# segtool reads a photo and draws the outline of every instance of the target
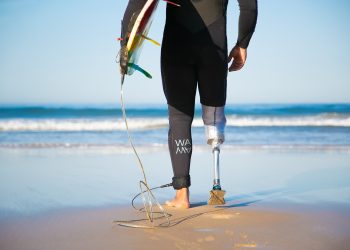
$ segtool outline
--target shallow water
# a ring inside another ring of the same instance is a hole
[[[140,191],[138,181],[143,178],[133,155],[129,150],[120,153],[118,149],[98,148],[0,148],[0,219],[16,215],[30,215],[65,208],[102,206],[111,205],[124,205],[129,203],[134,195]],[[270,202],[282,202],[312,204],[326,203],[333,204],[350,204],[350,155],[349,151],[302,149],[245,149],[223,148],[221,152],[221,183],[226,192],[226,200],[231,203],[263,204]],[[191,190],[191,203],[196,204],[204,204],[208,198],[212,183],[212,161],[210,148],[196,151],[194,147],[191,170],[192,183]],[[157,186],[171,181],[172,173],[169,156],[166,148],[158,147],[145,151],[141,150],[140,154],[143,161],[150,186]],[[154,192],[159,201],[163,202],[173,196],[172,187]]]

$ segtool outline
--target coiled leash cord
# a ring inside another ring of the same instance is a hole
[[[134,228],[146,228],[151,229],[163,227],[168,227],[170,226],[170,222],[169,217],[173,216],[169,213],[167,213],[164,208],[163,211],[160,209],[162,211],[153,211],[153,209],[150,213],[152,216],[147,215],[147,219],[122,220],[114,220],[113,222],[119,224],[117,225],[122,226]],[[143,181],[140,181],[140,188],[142,191],[138,193],[138,194],[134,196],[131,202],[132,207],[137,211],[142,213],[147,212],[145,203],[146,199],[144,198],[144,194],[147,192],[156,203],[161,206],[157,201],[155,197],[152,192],[152,190],[169,187],[172,186],[172,183],[167,184],[156,187],[150,188],[149,189]],[[138,208],[135,206],[134,202],[141,194],[144,203],[144,207]],[[152,226],[142,225],[138,224],[134,224],[137,222],[146,221],[146,220],[150,221],[152,224]],[[153,221],[159,219],[164,219],[162,218],[166,218],[166,222],[158,224],[159,225],[154,225]],[[146,190],[142,190],[142,185],[146,186]],[[159,216],[154,216],[156,214]]]
[[[129,227],[134,228],[147,228],[170,227],[170,222],[169,217],[171,217],[171,214],[167,213],[163,207],[157,200],[152,191],[156,189],[161,188],[172,186],[171,183],[159,186],[160,187],[149,188],[145,172],[144,167],[135,147],[130,133],[126,114],[124,102],[123,90],[123,86],[125,74],[122,72],[121,81],[120,98],[123,117],[129,142],[132,148],[138,164],[141,170],[143,176],[143,180],[140,180],[139,184],[140,188],[140,192],[133,198],[131,203],[134,209],[140,212],[146,213],[147,218],[151,225],[144,225],[136,224],[136,222],[144,221],[147,219],[125,220],[126,221],[118,220],[114,220],[113,222],[121,226]],[[141,195],[143,203],[143,208],[137,208],[134,204],[135,199],[140,196]],[[159,219],[166,219],[166,222],[156,225],[153,221]],[[156,205],[160,211],[154,211],[153,205]],[[121,50],[119,53],[123,53]],[[155,216],[156,213],[159,216]]]

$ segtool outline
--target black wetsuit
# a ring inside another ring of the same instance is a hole
[[[161,54],[161,68],[164,93],[167,99],[169,114],[169,132],[168,141],[174,174],[173,185],[175,189],[190,186],[190,178],[189,174],[192,149],[191,126],[193,118],[197,85],[199,90],[201,104],[206,106],[223,108],[226,102],[227,72],[228,63],[227,58],[226,16],[228,0],[171,0],[181,5],[180,8],[170,4],[167,5],[166,22],[164,30]],[[239,30],[237,45],[243,48],[247,48],[255,28],[257,17],[257,0],[238,0],[240,9]],[[143,6],[146,0],[130,0],[123,21],[122,36],[126,37],[127,27],[126,23],[137,9]],[[213,112],[213,120],[215,120],[215,108]]]

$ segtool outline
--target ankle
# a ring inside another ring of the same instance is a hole
[[[185,187],[185,188],[178,189],[176,192],[176,197],[181,198],[188,198],[189,194],[189,189]]]

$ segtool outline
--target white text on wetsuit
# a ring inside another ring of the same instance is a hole
[[[191,152],[191,143],[189,139],[177,139],[179,140],[174,140],[176,144],[177,148],[176,149],[176,154],[183,154],[183,153],[187,154]]]

